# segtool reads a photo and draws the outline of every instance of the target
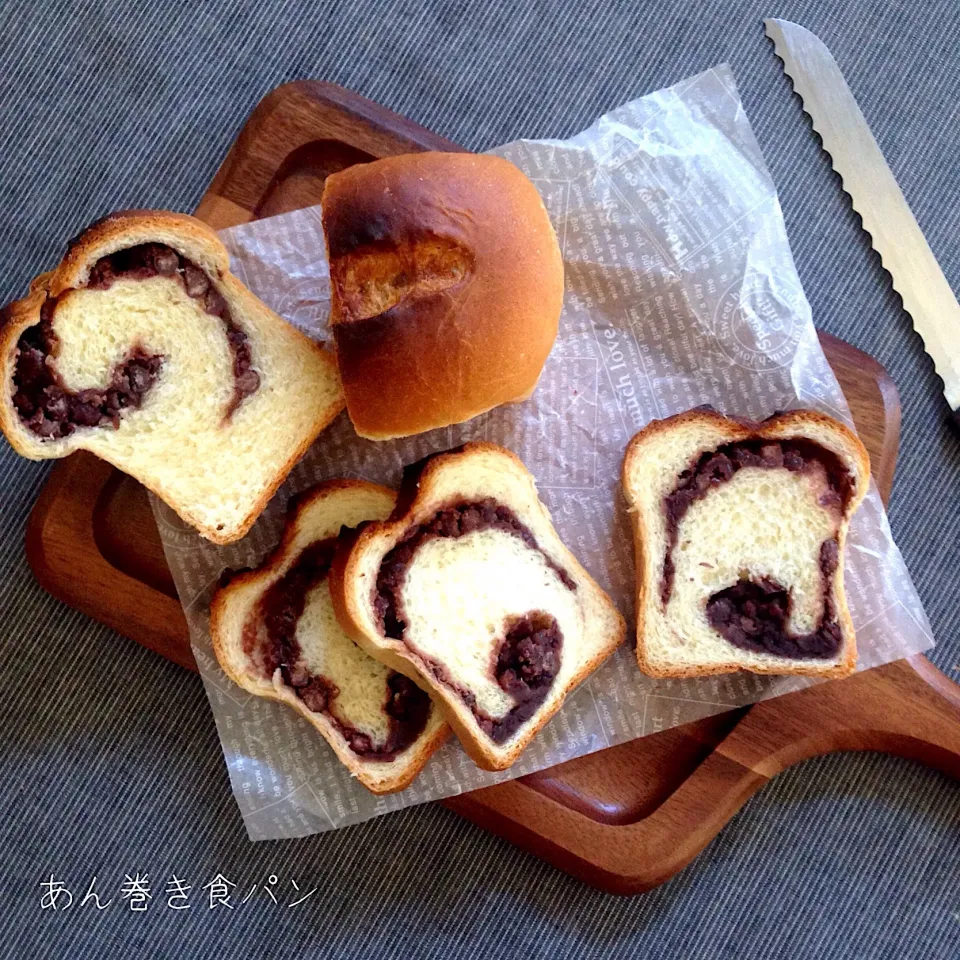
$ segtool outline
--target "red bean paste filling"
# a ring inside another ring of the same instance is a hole
[[[127,410],[140,408],[147,394],[160,376],[164,357],[148,353],[136,344],[121,363],[115,365],[107,386],[73,391],[66,387],[56,368],[55,359],[59,351],[59,340],[52,324],[59,298],[50,298],[42,304],[39,323],[24,331],[18,342],[18,355],[14,377],[15,391],[13,401],[25,426],[42,439],[60,439],[70,436],[77,427],[119,426],[121,415]],[[234,392],[225,415],[228,420],[244,399],[254,393],[260,385],[259,375],[251,367],[251,353],[247,335],[233,323],[226,301],[216,290],[204,271],[169,247],[161,244],[147,243],[116,252],[97,261],[91,270],[87,289],[107,289],[118,279],[142,280],[162,276],[179,279],[190,297],[200,302],[205,312],[223,320],[233,363]]]
[[[492,718],[482,715],[474,702],[470,704],[482,729],[494,742],[502,743],[537,712],[546,698],[560,669],[562,637],[557,621],[547,613],[537,611],[519,618],[513,622],[497,649],[494,675],[500,687],[515,699],[515,705],[502,718]]]
[[[390,761],[412,744],[424,731],[431,709],[430,697],[407,677],[392,671],[388,675],[382,709],[388,718],[388,733],[384,743],[376,746],[371,737],[337,716],[336,705],[339,689],[329,678],[309,672],[296,637],[297,624],[304,610],[308,593],[327,577],[338,541],[332,537],[305,548],[292,566],[262,597],[257,615],[262,618],[266,638],[257,652],[254,648],[257,631],[245,632],[244,649],[249,657],[259,651],[263,675],[270,679],[279,667],[284,682],[311,711],[325,715],[356,754],[369,761]]]
[[[734,585],[711,596],[707,601],[706,612],[709,623],[731,644],[746,651],[799,659],[829,659],[836,656],[841,647],[842,635],[831,596],[825,592],[823,609],[816,629],[809,634],[797,635],[789,633],[786,626],[791,613],[792,597],[784,587],[770,577],[762,577],[757,580],[742,578]],[[837,540],[831,539],[823,542],[820,552],[820,566],[824,584],[828,584],[837,568],[839,552]]]
[[[797,473],[812,470],[817,463],[823,467],[827,480],[826,486],[819,498],[819,504],[826,509],[845,510],[853,491],[854,479],[837,455],[818,444],[804,439],[774,440],[756,439],[728,444],[703,454],[679,476],[677,486],[664,500],[668,546],[664,560],[661,588],[661,601],[664,608],[671,597],[675,572],[673,553],[678,537],[679,524],[690,506],[730,479],[743,467],[782,469]],[[838,546],[835,539],[823,542],[820,559],[824,596],[823,616],[815,633],[799,637],[787,634],[785,625],[789,616],[790,598],[784,587],[769,578],[745,579],[707,599],[707,613],[709,622],[735,646],[754,651],[798,658],[809,657],[830,658],[838,652],[842,637],[830,595],[830,582],[837,565]]]
[[[497,650],[492,672],[500,687],[515,699],[515,705],[500,719],[491,718],[481,711],[472,692],[458,685],[439,662],[418,653],[426,666],[438,680],[454,690],[475,715],[481,728],[496,742],[507,741],[522,724],[535,714],[546,697],[560,668],[562,638],[558,623],[547,614],[535,611],[513,620]],[[402,592],[408,570],[422,544],[438,538],[458,538],[474,531],[493,529],[509,533],[543,556],[548,566],[568,589],[576,591],[576,583],[564,569],[543,553],[532,533],[511,510],[491,499],[449,506],[439,511],[429,520],[411,528],[381,562],[374,591],[373,608],[384,636],[403,641],[407,624],[403,614]]]

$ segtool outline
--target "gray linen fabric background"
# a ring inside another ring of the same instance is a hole
[[[32,579],[23,554],[23,525],[49,468],[18,459],[4,443],[0,449],[0,955],[12,957],[674,957],[955,957],[960,955],[960,786],[920,766],[878,755],[836,755],[793,768],[756,796],[692,866],[653,893],[625,900],[597,893],[438,807],[422,807],[307,840],[253,845],[245,839],[200,681],[49,598]],[[815,30],[834,51],[953,287],[960,290],[958,120],[960,21],[955,0],[833,3],[827,0],[654,2],[408,2],[136,3],[19,0],[0,4],[0,301],[22,293],[33,276],[59,259],[66,238],[111,208],[147,206],[192,210],[253,106],[276,84],[305,76],[337,81],[477,150],[520,137],[568,137],[617,104],[729,60],[780,194],[798,267],[818,325],[875,354],[894,376],[903,400],[903,438],[890,520],[938,637],[932,660],[960,681],[960,442],[948,428],[938,381],[761,31],[765,14],[794,19]],[[145,913],[134,913],[117,895],[125,874],[148,873],[153,896]],[[52,873],[70,887],[77,901],[66,913],[39,910],[40,883]],[[203,888],[219,872],[236,884],[234,909],[208,910]],[[169,910],[164,889],[172,874],[192,885],[190,911]],[[78,905],[94,874],[106,909]],[[293,880],[315,895],[290,908]],[[270,874],[277,876],[278,906],[261,894]],[[236,903],[255,883],[262,886],[247,904]]]

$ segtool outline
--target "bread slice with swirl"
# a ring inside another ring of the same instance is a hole
[[[507,769],[565,700],[566,695],[612,653],[625,637],[625,623],[610,599],[562,543],[537,492],[534,479],[514,453],[489,443],[470,443],[459,449],[430,457],[406,472],[398,506],[388,521],[370,524],[360,531],[351,549],[337,556],[330,576],[334,609],[348,633],[373,656],[431,690],[467,752],[481,768]]]
[[[849,428],[822,413],[802,410],[776,415],[760,423],[730,419],[712,410],[698,409],[647,425],[628,445],[621,476],[634,532],[637,568],[637,656],[641,670],[654,677],[687,677],[745,670],[765,674],[793,674],[840,677],[855,670],[856,640],[846,601],[843,578],[844,550],[850,520],[867,491],[870,473],[868,453]]]
[[[344,405],[333,357],[270,310],[230,273],[228,253],[211,228],[190,216],[158,211],[125,211],[94,224],[73,241],[58,268],[35,279],[27,297],[8,306],[0,319],[0,427],[19,454],[35,459],[57,458],[86,449],[138,479],[210,540],[222,544],[242,537],[297,460]]]
[[[340,480],[323,483],[297,498],[291,508],[280,546],[258,569],[237,575],[215,595],[211,608],[211,634],[216,657],[229,677],[248,692],[290,705],[320,732],[349,771],[367,788],[377,794],[395,792],[409,785],[450,732],[428,694],[407,678],[368,656],[342,630],[332,609],[328,573],[334,554],[348,531],[367,521],[382,519],[392,511],[397,496],[389,489],[358,480]]]

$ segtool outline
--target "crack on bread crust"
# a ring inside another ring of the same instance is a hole
[[[535,611],[516,616],[504,624],[504,637],[497,647],[490,669],[499,686],[514,699],[515,705],[501,718],[490,717],[478,707],[475,696],[452,678],[442,663],[414,648],[405,637],[406,625],[403,610],[402,592],[407,573],[419,548],[429,541],[440,538],[455,539],[473,532],[494,529],[510,534],[541,555],[547,566],[571,592],[575,592],[578,586],[567,571],[544,552],[531,532],[510,509],[492,499],[451,504],[437,511],[430,519],[411,527],[381,560],[373,590],[373,610],[380,632],[386,637],[406,643],[417,655],[436,679],[453,690],[474,714],[482,730],[496,742],[501,743],[509,739],[522,724],[535,714],[546,698],[560,667],[562,637],[558,623],[547,613]]]
[[[340,298],[342,316],[336,318],[335,327],[345,324],[351,325],[351,335],[357,336],[355,324],[381,316],[405,301],[444,292],[467,281],[474,270],[474,256],[467,247],[450,238],[430,233],[401,240],[365,230],[358,234],[352,233],[331,242],[331,279]],[[358,224],[358,230],[370,225]]]
[[[39,323],[27,328],[20,336],[13,380],[13,402],[23,424],[42,440],[67,438],[79,427],[99,427],[109,424],[118,429],[123,412],[139,409],[161,374],[164,358],[135,345],[112,371],[106,386],[75,391],[67,388],[55,364],[60,342],[53,325],[57,305],[70,289],[42,303]],[[91,269],[85,289],[106,290],[118,279],[141,280],[161,276],[180,282],[188,296],[199,302],[205,312],[222,320],[233,362],[234,392],[223,417],[226,423],[247,396],[254,394],[260,385],[259,374],[253,369],[249,342],[245,333],[234,324],[227,304],[204,271],[169,246],[158,243],[145,243],[129,247],[100,258]]]
[[[313,543],[301,551],[283,576],[270,586],[253,609],[243,631],[243,651],[265,680],[271,680],[278,669],[283,681],[309,710],[326,716],[352,751],[363,760],[389,762],[412,745],[426,728],[432,706],[429,696],[412,681],[393,670],[388,674],[381,709],[388,718],[388,733],[384,743],[376,744],[371,737],[338,715],[336,705],[340,690],[328,677],[311,672],[304,661],[296,635],[297,624],[304,611],[308,594],[327,578],[339,541],[334,537]]]

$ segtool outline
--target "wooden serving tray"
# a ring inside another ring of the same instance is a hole
[[[916,758],[960,778],[960,689],[920,656],[614,747],[517,780],[444,801],[448,807],[586,881],[613,892],[636,893],[664,881],[693,859],[752,793],[785,767],[816,754],[845,749],[874,749]],[[55,596],[186,668],[195,670],[183,615],[143,487],[89,454],[77,453],[56,465],[29,519],[26,542],[27,557],[40,583]],[[330,84],[300,81],[274,90],[253,112],[196,213],[217,229],[317,203],[325,176],[351,164],[393,154],[423,150],[460,150],[457,146],[363,98]],[[899,433],[900,411],[896,388],[879,363],[849,345],[822,333],[821,341],[851,406],[859,432],[871,454],[875,477],[885,500],[892,483]]]

